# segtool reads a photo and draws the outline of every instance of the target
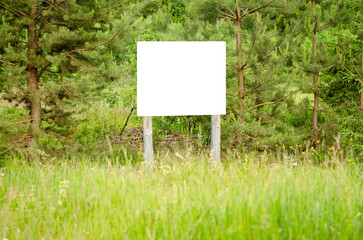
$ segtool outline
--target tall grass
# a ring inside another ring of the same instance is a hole
[[[209,165],[205,156],[185,156],[176,154],[159,156],[154,172],[145,172],[142,164],[135,166],[122,166],[108,162],[91,163],[84,159],[71,162],[31,166],[16,164],[1,169],[0,184],[0,239],[363,239],[363,201],[362,170],[360,166],[351,162],[334,164],[328,167],[320,167],[307,163],[292,161],[279,163],[253,159],[247,157],[242,160],[234,159],[223,165]]]

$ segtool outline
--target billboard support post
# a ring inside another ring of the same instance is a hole
[[[153,143],[152,124],[152,116],[144,116],[143,119],[143,134],[144,154],[144,158],[145,170],[153,170]]]
[[[212,115],[211,118],[211,149],[210,153],[211,157],[211,161],[212,163],[216,163],[220,162],[220,136],[221,132],[220,125],[221,120],[220,115]]]

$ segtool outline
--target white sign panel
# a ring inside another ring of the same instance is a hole
[[[137,42],[137,116],[166,116],[189,115],[226,115],[226,42],[177,42]]]

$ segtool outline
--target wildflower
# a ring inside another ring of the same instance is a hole
[[[348,158],[348,162],[351,162],[353,160],[349,159]]]
[[[183,155],[182,157],[177,151],[175,155],[181,159],[184,159]]]
[[[329,148],[329,150],[334,150],[334,147],[330,147],[332,148]]]
[[[4,173],[1,173],[1,176],[4,176]]]
[[[317,140],[317,143],[320,143],[320,140]]]
[[[95,168],[91,168],[92,172],[94,169]]]
[[[304,155],[306,153],[304,151],[300,154]]]
[[[346,161],[347,160],[343,158],[342,162],[343,161],[344,164]]]
[[[63,203],[61,200],[58,200],[57,203],[60,207]]]
[[[353,139],[351,137],[349,141],[353,141]]]
[[[298,165],[296,164],[298,163],[293,163],[294,166]]]

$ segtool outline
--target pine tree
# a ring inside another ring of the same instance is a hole
[[[47,126],[53,126],[48,131],[57,126],[67,126],[70,121],[72,99],[78,99],[85,93],[99,88],[112,79],[117,79],[118,68],[111,54],[106,50],[112,48],[117,50],[113,44],[112,40],[122,41],[127,37],[137,12],[142,6],[134,6],[127,1],[120,4],[116,1],[105,0],[101,1],[67,0],[63,1],[51,0],[5,0],[0,2],[0,13],[2,17],[0,25],[0,81],[5,91],[6,99],[14,99],[26,103],[29,110],[29,118],[26,122],[30,122],[28,134],[21,139],[25,139],[24,145],[30,149],[30,156],[33,160],[36,153],[39,135],[44,134],[42,127],[42,122],[47,122]]]
[[[227,99],[228,117],[233,123],[235,118],[240,122],[246,122],[246,124],[236,124],[235,130],[237,142],[241,143],[241,135],[249,137],[248,141],[255,140],[262,135],[263,128],[250,126],[256,126],[261,122],[265,127],[267,136],[275,138],[273,147],[279,138],[273,136],[275,132],[271,131],[277,121],[281,125],[287,125],[278,117],[279,108],[282,102],[296,92],[296,87],[290,88],[296,81],[297,75],[291,74],[291,65],[285,66],[287,55],[292,45],[292,40],[296,33],[295,21],[296,17],[295,10],[296,2],[274,1],[265,1],[265,5],[259,1],[190,1],[185,6],[187,15],[183,22],[175,22],[168,10],[162,8],[151,17],[156,26],[161,32],[157,34],[157,40],[217,41],[227,41],[227,47]],[[241,29],[236,28],[235,10],[236,4],[240,4],[241,17],[243,14],[242,7],[246,13],[241,20]],[[241,51],[237,51],[237,35],[240,36]],[[239,95],[243,86],[243,92],[242,101]],[[243,69],[238,69],[238,64],[243,65]],[[248,9],[254,10],[248,14]],[[256,131],[251,129],[260,128]]]
[[[221,17],[233,22],[235,34],[235,43],[237,60],[237,64],[228,64],[237,70],[238,94],[238,104],[239,122],[242,123],[245,121],[245,112],[252,109],[245,107],[245,98],[253,92],[256,91],[262,93],[256,88],[252,87],[253,91],[246,91],[246,70],[252,66],[257,67],[254,63],[257,61],[261,62],[262,58],[256,59],[256,55],[265,53],[269,56],[268,52],[273,52],[275,46],[274,47],[272,41],[268,41],[268,36],[271,32],[267,33],[266,31],[270,30],[268,25],[272,26],[270,16],[267,16],[271,8],[283,10],[288,9],[290,4],[287,4],[286,1],[277,1],[273,0],[267,1],[238,1],[240,0],[220,1],[216,0],[214,1],[203,1],[201,4],[202,13],[206,15],[209,19]],[[262,99],[258,96],[256,101],[257,105],[262,104]],[[263,45],[257,46],[263,42],[268,43],[267,47]],[[260,107],[256,107],[257,111],[259,111]],[[276,16],[276,12],[271,14]],[[259,71],[261,74],[261,69]]]
[[[347,23],[349,20],[349,15],[344,6],[344,1],[326,1],[312,0],[311,3],[306,3],[311,5],[311,11],[307,11],[305,23],[306,37],[310,38],[310,40],[302,44],[302,51],[294,52],[296,64],[295,65],[302,70],[313,75],[313,85],[312,87],[314,96],[313,115],[312,123],[313,133],[313,138],[314,148],[318,147],[320,142],[319,137],[319,127],[318,122],[319,104],[320,94],[318,77],[320,73],[329,69],[338,64],[339,55],[329,56],[323,41],[319,37],[319,33],[320,33],[330,27]],[[305,47],[311,43],[311,55]],[[306,10],[309,9],[306,5]]]

